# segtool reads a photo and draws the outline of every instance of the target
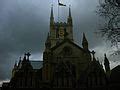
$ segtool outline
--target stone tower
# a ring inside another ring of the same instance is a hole
[[[58,44],[66,38],[67,38],[73,41],[73,25],[71,13],[71,9],[69,6],[69,14],[67,20],[67,22],[55,22],[54,18],[53,7],[52,5],[51,9],[50,24],[50,35],[51,47],[53,47]]]

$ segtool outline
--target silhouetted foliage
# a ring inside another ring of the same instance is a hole
[[[119,51],[120,37],[120,0],[99,0],[99,4],[97,12],[100,16],[104,18],[105,20],[103,27],[100,28],[100,32],[99,30],[101,36],[104,37],[105,37],[105,39],[111,42],[112,46],[118,47],[117,48]]]

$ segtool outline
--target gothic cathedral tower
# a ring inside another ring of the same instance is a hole
[[[69,9],[69,15],[67,19],[67,22],[58,22],[60,21],[56,22],[55,23],[53,11],[53,5],[51,8],[50,24],[50,35],[51,47],[53,47],[58,44],[66,38],[67,38],[73,41],[73,24],[72,19],[70,6]]]
[[[69,39],[69,40],[73,41],[73,25],[72,21],[71,10],[69,6],[69,15],[67,19],[67,22],[55,22],[54,18],[53,7],[52,5],[51,9],[50,24],[50,30],[48,34],[47,39],[45,43],[45,50],[43,54],[43,78],[44,80],[49,82],[51,79],[52,74],[51,76],[52,65],[49,63],[51,63],[51,59],[52,55],[51,48],[52,48],[60,43],[65,39]]]

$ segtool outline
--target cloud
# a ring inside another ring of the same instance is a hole
[[[19,57],[23,55],[24,53],[29,51],[30,52],[33,54],[42,52],[44,47],[44,41],[45,41],[47,33],[49,24],[48,20],[49,16],[42,12],[43,8],[41,8],[41,6],[43,7],[39,1],[40,0],[36,0],[36,2],[32,0],[11,0],[12,1],[6,0],[2,1],[0,1],[0,4],[4,4],[2,5],[0,5],[1,9],[0,7],[0,72],[1,72],[0,76],[0,80],[3,80],[10,77],[11,70],[15,61],[15,60],[19,60]],[[45,0],[41,1],[43,2]],[[39,4],[37,3],[38,1],[39,3]],[[40,7],[39,5],[40,3]],[[46,10],[45,8],[44,10]],[[47,12],[48,14],[48,11]]]
[[[0,73],[0,80],[5,80],[10,77],[11,73],[11,71],[16,60],[19,60],[19,57],[24,55],[23,54],[28,51],[32,53],[31,60],[36,59],[34,60],[42,59],[42,53],[44,49],[44,43],[46,39],[48,31],[49,31],[49,25],[50,9],[52,2],[54,5],[54,12],[55,20],[57,21],[58,8],[57,5],[57,0],[8,0],[0,0]],[[68,0],[64,0],[63,3],[67,4],[68,7],[71,3],[74,26],[74,37],[76,42],[80,45],[81,45],[82,35],[83,32],[85,32],[89,42],[89,47],[94,49],[98,51],[99,53],[99,49],[103,48],[101,42],[103,40],[98,40],[94,33],[97,29],[98,27],[99,19],[95,12],[96,8],[98,4],[98,0],[89,0],[91,1],[85,0],[70,0],[70,2]],[[68,15],[68,8],[69,7],[62,8],[64,7],[60,8],[60,16],[62,20],[66,20],[66,18]],[[101,51],[100,54],[102,53]]]

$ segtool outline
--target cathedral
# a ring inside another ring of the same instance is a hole
[[[116,85],[115,80],[113,77],[118,74],[112,74],[112,70],[116,73],[116,69],[110,70],[110,63],[105,53],[104,58],[104,65],[101,64],[95,57],[95,51],[90,51],[89,48],[89,44],[87,39],[85,33],[83,33],[82,43],[82,47],[81,47],[75,43],[73,36],[73,21],[71,13],[71,9],[69,6],[69,11],[68,15],[67,20],[66,22],[55,22],[54,17],[53,6],[51,7],[50,24],[50,30],[49,30],[47,38],[45,42],[45,48],[43,54],[43,61],[33,61],[29,59],[30,55],[31,55],[29,52],[24,54],[24,57],[20,59],[18,63],[16,62],[12,71],[12,76],[9,83],[3,83],[2,88],[29,88],[70,88],[78,88],[81,90],[87,90],[91,88],[95,89],[99,89],[106,90],[110,87],[114,87],[112,86],[117,85],[119,86],[120,81],[119,79]],[[117,69],[120,70],[120,66],[118,66]]]

